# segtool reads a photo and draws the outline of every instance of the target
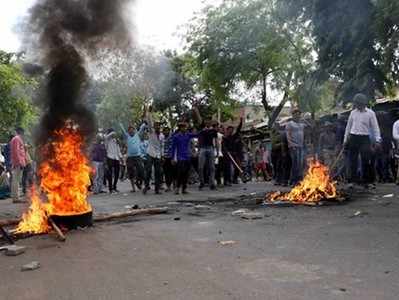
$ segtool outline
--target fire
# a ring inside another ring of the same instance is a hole
[[[38,172],[40,179],[40,191],[46,195],[47,201],[43,203],[37,191],[33,190],[31,197],[32,202],[28,212],[23,215],[22,219],[15,232],[22,233],[44,233],[50,230],[47,220],[47,216],[54,215],[69,215],[82,214],[93,210],[87,200],[91,169],[89,165],[89,161],[82,150],[84,141],[78,130],[72,126],[68,125],[63,128],[54,132],[52,141],[50,142],[41,149],[43,157],[47,158],[40,164]]]
[[[328,167],[316,160],[310,162],[310,164],[307,173],[302,181],[297,185],[288,193],[276,192],[268,195],[268,202],[283,201],[291,202],[295,204],[303,204],[314,205],[318,203],[322,200],[336,199],[337,195],[336,182],[331,180]]]

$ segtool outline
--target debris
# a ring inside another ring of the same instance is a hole
[[[265,216],[263,214],[254,212],[246,212],[248,213],[243,213],[241,216],[241,218],[249,220],[261,219]]]
[[[0,247],[0,251],[3,250],[5,250],[5,255],[8,256],[17,256],[24,253],[26,249],[26,247],[25,246],[9,245],[8,246]]]
[[[388,274],[390,273],[390,271],[386,271],[383,273]]]
[[[217,232],[220,234],[222,234],[222,231],[220,230]]]
[[[65,242],[66,238],[66,237],[60,229],[56,224],[51,217],[48,217],[48,221],[50,225],[54,230],[57,235],[59,241],[64,242]]]
[[[202,211],[207,210],[211,210],[211,206],[205,205],[196,205],[194,208],[194,209]]]
[[[33,262],[26,264],[21,267],[21,271],[23,272],[24,271],[30,271],[38,269],[41,267],[40,263],[36,261],[33,261]]]
[[[127,205],[123,208],[131,210],[139,209],[139,206],[136,204],[132,206],[131,205]]]
[[[232,240],[228,240],[226,241],[219,241],[218,243],[224,246],[229,245],[233,245],[237,243],[237,242]]]
[[[108,214],[110,215],[103,215],[95,216],[94,218],[94,222],[99,222],[110,221],[114,219],[129,217],[137,215],[146,215],[159,214],[163,214],[168,212],[168,207],[160,207],[158,208],[137,209],[135,209],[127,212]]]
[[[192,203],[188,202],[183,204],[185,205],[183,206],[188,207],[192,207],[195,205]]]
[[[182,204],[178,202],[167,202],[167,206],[172,207],[179,206]]]
[[[164,286],[168,285],[168,281],[166,281],[162,283],[164,284],[162,285],[166,285]]]
[[[179,217],[175,217],[174,220],[176,221],[180,221],[182,219]]]
[[[351,218],[360,216],[363,216],[368,214],[367,212],[357,211],[351,216],[348,217]]]
[[[394,194],[387,194],[383,196],[381,197],[383,198],[390,198],[394,197]]]
[[[248,210],[250,209],[240,209],[232,212],[232,216],[240,216],[244,214],[245,213],[251,212]]]

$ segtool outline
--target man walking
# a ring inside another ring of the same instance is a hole
[[[222,144],[223,161],[224,173],[224,186],[231,186],[232,182],[232,174],[233,164],[232,160],[234,151],[236,147],[234,144],[239,137],[242,128],[243,122],[243,117],[241,114],[240,118],[240,122],[234,133],[234,126],[228,126],[226,129]],[[234,165],[234,169],[236,168]]]
[[[191,140],[197,136],[197,134],[187,132],[187,125],[184,121],[178,124],[178,129],[177,133],[173,136],[172,149],[171,154],[172,152],[173,162],[176,166],[177,178],[177,182],[175,192],[175,194],[179,194],[181,188],[183,194],[187,194],[187,185],[191,163],[191,151],[190,146]]]
[[[301,121],[301,112],[298,108],[294,108],[292,112],[292,120],[286,124],[286,131],[288,146],[292,164],[291,167],[291,180],[290,185],[296,185],[302,178],[304,165],[303,161],[304,137],[304,131],[305,125]]]
[[[375,141],[377,148],[381,141],[381,135],[377,119],[375,113],[367,107],[369,100],[364,94],[356,94],[353,100],[354,108],[349,117],[345,132],[344,143],[345,147],[349,150],[350,170],[350,175],[349,182],[351,183],[360,181],[358,177],[358,159],[360,153],[362,168],[362,173],[363,177],[361,181],[365,184],[365,187],[375,187],[372,185],[374,178],[374,171],[371,159],[372,138]]]
[[[153,122],[152,115],[152,110],[150,107],[149,113],[147,118],[149,131],[148,147],[147,152],[147,157],[145,165],[145,186],[143,192],[145,195],[150,188],[150,183],[153,166],[154,168],[155,192],[157,194],[161,194],[160,190],[161,180],[161,164],[162,148],[162,144],[163,136],[160,130],[160,122]]]
[[[198,133],[199,156],[199,175],[200,183],[199,187],[200,191],[204,186],[205,180],[205,170],[209,171],[209,183],[211,191],[216,189],[215,182],[215,148],[216,140],[218,136],[217,130],[211,126],[211,120],[205,120],[202,125],[202,130]]]
[[[115,193],[119,192],[117,189],[117,185],[119,177],[120,165],[120,161],[122,160],[122,156],[118,142],[116,138],[116,133],[111,127],[105,136],[105,145],[107,156],[107,176],[109,191],[111,193]]]
[[[127,133],[122,123],[120,126],[126,138],[127,142],[127,159],[126,163],[128,176],[131,183],[132,188],[132,192],[136,192],[136,186],[141,190],[141,184],[144,179],[144,170],[143,163],[141,157],[141,140],[147,125],[143,123],[137,132],[133,126],[129,126]]]
[[[11,186],[11,195],[14,203],[20,203],[26,201],[20,200],[19,187],[22,177],[23,170],[26,165],[26,154],[25,147],[23,139],[24,130],[19,127],[16,130],[16,135],[12,139],[10,143],[11,168],[12,179]]]

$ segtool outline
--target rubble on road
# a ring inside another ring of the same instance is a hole
[[[241,216],[245,213],[247,213],[251,211],[248,209],[240,209],[235,211],[234,211],[230,214],[233,216]]]
[[[261,219],[265,216],[261,213],[253,212],[246,212],[248,213],[243,213],[241,216],[241,218],[249,220],[251,220]]]
[[[35,261],[32,262],[27,264],[26,264],[21,267],[21,270],[22,272],[27,271],[32,271],[40,268],[41,266],[39,262]]]
[[[227,240],[229,241],[220,241],[218,242],[219,244],[224,246],[229,245],[233,245],[237,243],[238,242],[231,240]]]
[[[0,251],[5,250],[5,255],[8,256],[17,256],[24,253],[26,249],[26,247],[25,246],[9,245],[8,246],[0,247]]]
[[[194,206],[195,211],[196,210],[203,211],[207,210],[211,210],[212,207],[207,205],[198,205]]]

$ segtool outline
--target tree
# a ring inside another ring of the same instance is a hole
[[[12,53],[6,53],[0,50],[0,139],[4,141],[7,140],[9,134],[12,133],[16,126],[21,126],[25,128],[30,128],[30,125],[36,120],[37,112],[31,102],[31,91],[36,85],[35,81],[26,77],[23,73],[20,65],[16,63],[17,56]]]

